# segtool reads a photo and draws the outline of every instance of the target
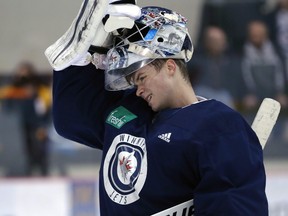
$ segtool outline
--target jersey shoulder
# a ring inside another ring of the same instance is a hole
[[[211,99],[213,100],[207,100],[184,108],[173,117],[171,123],[177,125],[193,132],[201,133],[205,134],[210,133],[222,133],[240,129],[247,126],[246,122],[239,112],[236,111],[224,104],[218,101]]]

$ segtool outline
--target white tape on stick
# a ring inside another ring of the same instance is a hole
[[[279,115],[281,106],[279,102],[273,99],[269,98],[265,98],[262,102],[254,120],[251,127],[255,132],[257,135],[261,145],[262,145],[263,150],[265,146],[270,135]]]

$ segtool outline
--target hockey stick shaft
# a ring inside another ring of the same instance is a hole
[[[255,132],[259,140],[262,147],[263,150],[265,146],[270,135],[279,115],[281,107],[279,102],[273,99],[269,98],[265,98],[262,102],[259,108],[251,126],[252,128]]]

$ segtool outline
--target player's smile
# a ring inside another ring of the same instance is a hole
[[[151,108],[152,106],[152,99],[153,97],[151,92],[150,94],[144,95],[146,94],[142,94],[141,97],[148,103]]]
[[[147,102],[149,103],[150,102],[152,98],[152,94],[148,95],[148,97],[146,99]]]

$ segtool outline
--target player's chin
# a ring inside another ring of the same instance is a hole
[[[156,112],[157,111],[158,111],[156,107],[150,102],[148,104],[152,110]]]
[[[151,103],[149,103],[149,105],[154,112],[157,112],[161,110],[161,108],[155,104]]]
[[[158,112],[159,110],[159,109],[151,107],[154,112]]]

